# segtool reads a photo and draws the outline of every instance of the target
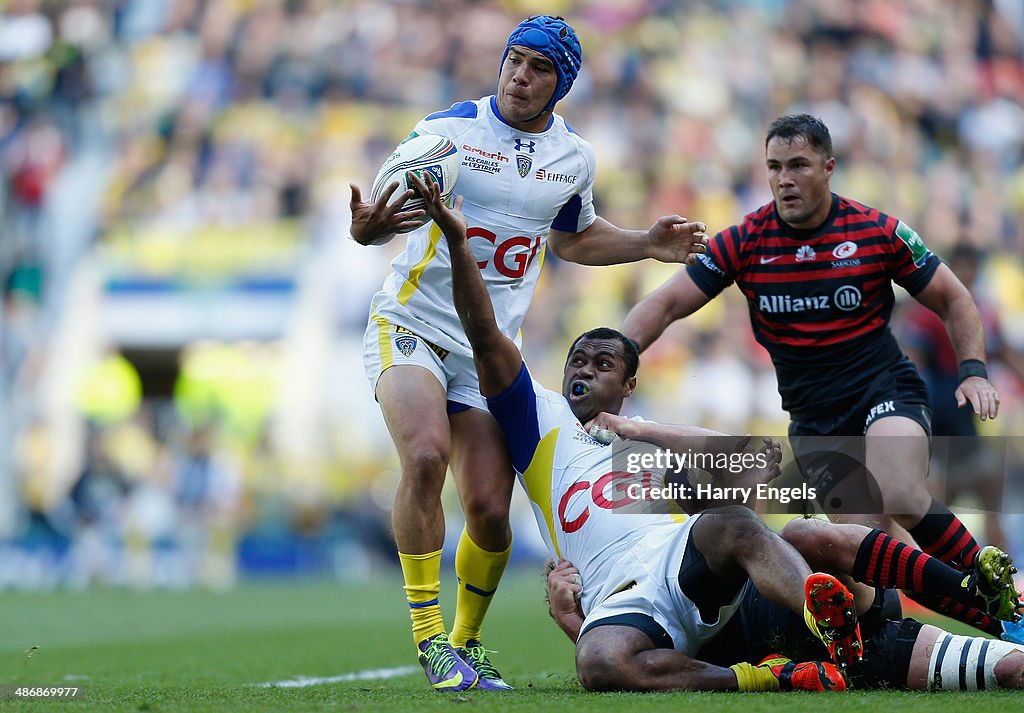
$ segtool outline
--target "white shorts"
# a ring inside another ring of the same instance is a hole
[[[611,593],[590,610],[581,628],[581,634],[601,623],[631,626],[647,633],[659,648],[673,648],[691,658],[726,625],[739,607],[749,580],[728,604],[720,608],[717,621],[710,623],[703,622],[697,606],[681,592],[678,577],[684,554],[690,541],[690,530],[700,515],[689,518],[677,527],[664,527],[647,535],[620,558],[614,569],[620,580]],[[707,586],[717,586],[713,580]],[[651,620],[658,625],[651,627]]]
[[[405,324],[398,324],[391,318],[378,315],[371,315],[364,337],[364,369],[374,394],[379,376],[391,366],[410,365],[419,366],[431,372],[447,392],[448,412],[453,413],[469,407],[487,411],[486,401],[479,392],[479,384],[474,362],[471,355],[444,349],[426,340],[417,333],[415,323],[411,320]]]

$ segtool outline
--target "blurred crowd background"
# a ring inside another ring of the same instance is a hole
[[[362,369],[361,344],[369,301],[402,243],[362,248],[348,238],[350,180],[367,189],[380,163],[422,115],[493,92],[504,42],[517,21],[534,12],[561,13],[578,29],[584,49],[584,71],[558,110],[597,150],[599,214],[622,226],[645,227],[661,214],[680,213],[721,229],[770,199],[763,167],[763,131],[778,114],[808,110],[831,127],[838,164],[834,189],[905,220],[940,257],[966,243],[982,257],[973,292],[1000,326],[1008,354],[1024,348],[1024,10],[1019,0],[537,0],[8,0],[0,5],[0,285],[0,587],[231,585],[240,574],[285,573],[361,578],[392,561],[388,513],[398,465]],[[652,418],[769,435],[786,433],[768,356],[752,341],[745,305],[735,290],[679,325],[644,355],[640,387],[629,408]],[[557,384],[566,343],[586,327],[619,325],[630,307],[677,268],[656,264],[583,269],[549,257],[524,333],[527,357],[541,380]],[[1003,395],[1001,418],[984,426],[986,435],[1024,435],[1024,386],[1017,371],[996,361],[991,372]],[[518,502],[514,523],[520,559],[535,562],[532,514]],[[1010,527],[1007,545],[1024,557],[1023,527]],[[458,533],[458,506],[448,493],[449,534]]]

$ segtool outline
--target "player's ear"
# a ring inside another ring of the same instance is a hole
[[[624,397],[630,397],[635,390],[637,381],[635,375],[626,380],[624,387]]]
[[[829,178],[833,174],[835,167],[835,157],[830,157],[826,160],[824,168],[826,174]]]

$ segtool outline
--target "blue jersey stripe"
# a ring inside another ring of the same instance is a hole
[[[420,609],[438,605],[439,603],[438,597],[428,601],[420,603],[408,602],[410,608],[416,609]]]
[[[449,109],[433,113],[427,116],[424,120],[429,120],[445,118],[476,118],[478,112],[477,105],[474,101],[464,101],[453,104]]]
[[[552,229],[564,232],[575,233],[579,232],[579,219],[582,208],[582,201],[579,194],[575,194],[562,206],[552,223]]]
[[[520,473],[524,473],[530,464],[541,438],[538,419],[536,397],[531,377],[524,362],[515,380],[499,395],[487,398],[488,408],[501,428],[509,447],[514,467]]]

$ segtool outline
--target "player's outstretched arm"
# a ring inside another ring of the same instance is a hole
[[[641,352],[651,345],[673,322],[690,315],[708,303],[711,299],[700,289],[686,270],[681,270],[660,287],[643,299],[630,310],[623,324],[621,331],[628,337],[636,341]]]
[[[472,348],[480,385],[480,393],[485,397],[499,395],[514,382],[522,366],[522,357],[514,342],[503,334],[497,326],[491,301],[476,261],[468,244],[466,220],[461,211],[462,197],[456,197],[453,208],[448,208],[441,199],[439,185],[431,179],[425,184],[416,174],[409,174],[409,181],[425,199],[426,213],[438,226],[445,235],[452,261],[453,295],[454,305]]]
[[[969,402],[977,415],[983,420],[997,417],[999,404],[999,394],[987,378],[984,329],[978,310],[968,290],[946,265],[941,264],[928,284],[915,298],[938,315],[943,321],[960,364],[963,377],[954,395],[959,406],[963,407]]]
[[[602,430],[610,431],[621,438],[649,443],[662,449],[671,450],[681,453],[686,451],[730,454],[742,450],[750,441],[750,436],[735,436],[697,426],[666,424],[650,421],[633,420],[617,414],[601,412],[584,426],[588,432],[595,426]]]
[[[354,240],[362,245],[381,245],[390,241],[398,231],[411,229],[420,225],[424,211],[420,209],[404,211],[402,209],[407,200],[413,196],[413,190],[406,190],[389,206],[388,202],[399,186],[399,182],[393,182],[383,192],[375,203],[363,203],[360,187],[350,183],[351,194],[350,207],[352,217],[350,233]]]
[[[708,240],[705,223],[690,222],[682,216],[674,215],[661,217],[649,230],[628,230],[620,228],[599,217],[582,232],[574,233],[551,230],[548,237],[548,243],[554,253],[563,260],[585,265],[608,265],[632,262],[647,258],[663,262],[692,264],[698,254],[705,252]]]
[[[678,455],[701,456],[696,466],[712,475],[712,487],[753,488],[770,482],[780,475],[782,456],[781,444],[775,439],[763,438],[750,449],[750,435],[735,436],[695,426],[664,424],[648,421],[637,421],[614,414],[602,412],[584,426],[594,436],[593,429],[613,433],[621,438],[649,443],[664,451]],[[721,501],[704,501],[692,496],[683,508],[692,513],[711,506],[722,505]],[[710,463],[725,464],[721,466],[709,467]]]

